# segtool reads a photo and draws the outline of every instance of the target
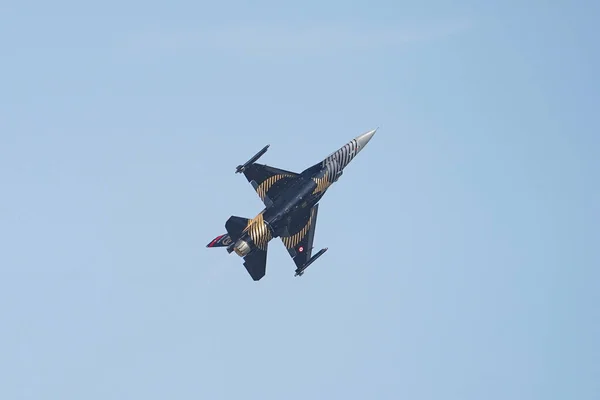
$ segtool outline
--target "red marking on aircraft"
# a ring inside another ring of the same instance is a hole
[[[209,247],[213,247],[214,244],[225,235],[221,235],[217,237],[209,244]]]

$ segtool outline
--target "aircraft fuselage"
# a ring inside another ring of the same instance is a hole
[[[207,247],[226,247],[229,253],[234,252],[245,260],[245,266],[254,280],[260,280],[265,272],[266,255],[269,242],[274,238],[280,238],[297,266],[296,274],[301,275],[306,267],[327,250],[323,249],[311,257],[314,234],[319,202],[332,184],[337,182],[346,167],[367,144],[377,130],[372,130],[353,139],[321,161],[300,173],[296,173],[260,164],[255,163],[266,151],[269,146],[265,147],[243,165],[237,166],[236,173],[243,172],[265,205],[264,209],[252,219],[235,216],[231,216],[225,224],[227,234],[216,237]]]

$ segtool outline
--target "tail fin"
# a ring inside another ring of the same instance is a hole
[[[248,225],[249,219],[247,218],[235,216],[231,216],[225,223],[225,227],[232,241],[236,241],[241,235],[243,231]]]
[[[218,236],[209,243],[206,247],[212,248],[213,247],[225,247],[229,246],[232,242],[232,241],[231,237],[227,234],[223,234]]]

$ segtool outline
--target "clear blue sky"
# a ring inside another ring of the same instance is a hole
[[[600,395],[600,241],[599,2],[444,1],[300,2],[283,7],[280,2],[108,1],[92,3],[60,0],[4,3],[0,7],[0,182],[0,398],[8,400],[223,399],[597,400]],[[380,126],[378,133],[322,201],[314,246],[330,250],[300,278],[293,278],[294,266],[280,242],[271,245],[266,279],[253,283],[236,255],[203,247],[218,234],[229,215],[254,216],[263,206],[249,184],[233,169],[267,143],[272,146],[261,162],[300,172],[362,132]]]

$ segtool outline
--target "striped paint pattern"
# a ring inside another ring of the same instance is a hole
[[[293,248],[299,244],[304,238],[308,232],[313,222],[316,210],[316,207],[312,207],[310,217],[305,225],[300,231],[295,234],[291,236],[282,236],[281,239],[284,244],[286,248]]]
[[[352,140],[335,152],[333,153],[323,160],[322,165],[325,169],[324,176],[319,178],[313,178],[317,186],[313,192],[315,194],[323,192],[334,182],[336,177],[352,160],[356,156],[360,150],[356,139],[352,139]]]
[[[266,223],[264,219],[263,213],[262,212],[254,218],[248,221],[247,227],[245,228],[243,232],[247,232],[258,249],[266,250],[268,242],[272,239],[271,232]]]
[[[328,174],[325,174],[323,177],[319,178],[313,178],[313,179],[317,185],[314,190],[312,194],[316,194],[325,191],[331,184],[330,180],[329,182]]]
[[[326,158],[323,162],[323,166],[327,166],[333,164],[336,168],[333,172],[333,176],[342,169],[346,167],[350,162],[355,157],[359,150],[357,139],[353,139],[341,148]],[[333,160],[336,163],[332,163]]]
[[[281,179],[287,177],[292,177],[292,175],[286,174],[276,174],[264,180],[256,189],[256,191],[260,198],[264,201],[265,197],[267,194],[269,190],[273,185],[274,184]]]

